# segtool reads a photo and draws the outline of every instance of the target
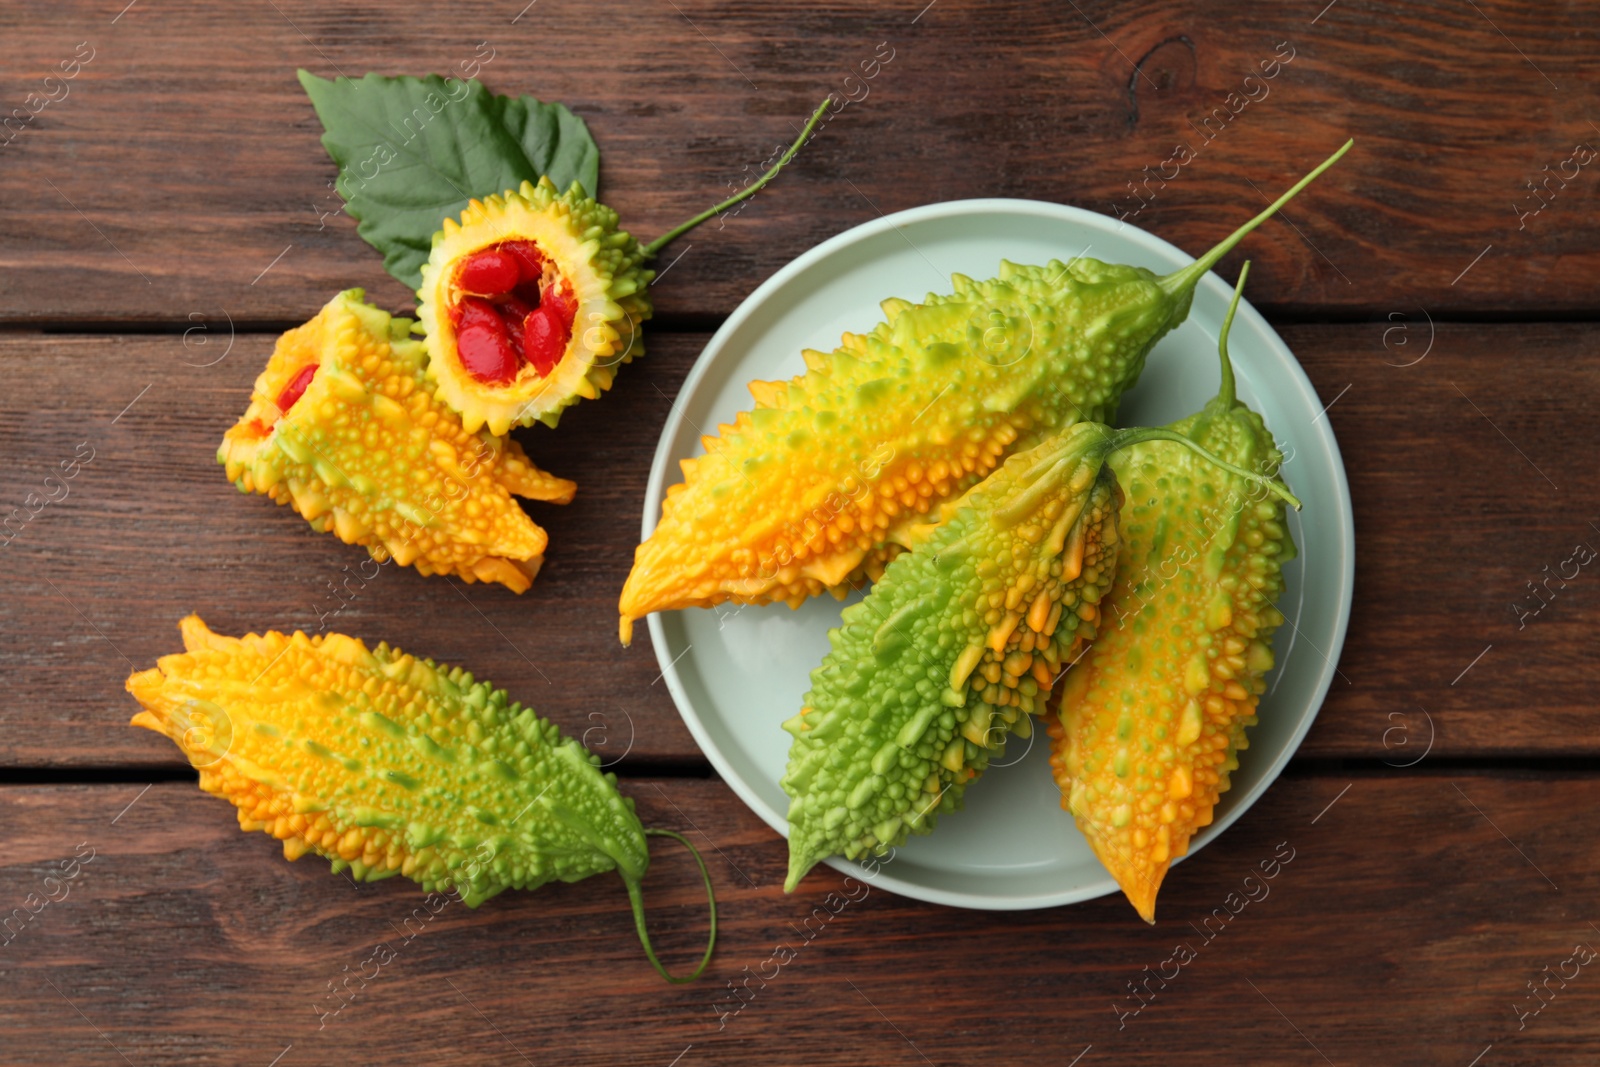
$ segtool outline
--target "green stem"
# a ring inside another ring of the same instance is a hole
[[[818,123],[832,96],[823,100],[812,115],[798,138],[771,168],[750,186],[734,196],[686,221],[644,246],[643,253],[646,258],[653,258],[668,244],[683,234],[755,194],[773,179],[806,142]]]
[[[1231,409],[1236,397],[1235,377],[1228,348],[1228,340],[1235,314],[1239,305],[1251,262],[1247,260],[1241,268],[1233,295],[1219,334],[1219,349],[1221,364],[1221,386],[1219,390],[1219,398]]]
[[[642,891],[639,882],[624,877],[634,914],[638,935],[649,960],[658,972],[669,982],[679,984],[690,982],[701,975],[709,962],[715,946],[717,926],[716,904],[712,884],[704,861],[692,844],[682,835],[671,830],[646,828],[643,832],[648,836],[660,836],[673,838],[689,849],[699,867],[707,890],[710,918],[708,942],[702,959],[692,972],[684,976],[675,976],[669,973],[656,956],[648,934],[643,909]]]
[[[1247,235],[1274,215],[1279,209],[1343,156],[1353,145],[1353,137],[1331,156],[1300,180],[1266,209],[1246,223],[1193,263],[1160,279],[1159,283],[1168,294],[1175,296],[1192,288],[1218,261]]]
[[[1107,454],[1128,446],[1155,440],[1164,440],[1182,444],[1219,468],[1264,486],[1298,511],[1301,507],[1301,502],[1276,480],[1245,469],[1222,459],[1189,438],[1173,430],[1162,428],[1132,428],[1114,432],[1105,438],[1102,446]]]

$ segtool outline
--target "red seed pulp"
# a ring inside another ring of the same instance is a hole
[[[319,364],[310,364],[300,370],[278,396],[276,403],[281,412],[286,413],[302,396],[317,372]]]
[[[477,380],[505,385],[514,379],[519,369],[519,362],[500,311],[492,304],[478,297],[464,297],[458,305],[459,315],[456,339],[458,357],[463,367]]]
[[[548,307],[541,307],[528,316],[524,324],[523,355],[541,377],[545,377],[553,370],[565,348],[565,341],[560,335],[559,323]]]
[[[462,261],[456,272],[455,283],[461,290],[483,296],[493,296],[510,292],[520,282],[520,265],[518,260],[506,252],[494,249],[486,249],[470,256]]]
[[[545,259],[534,242],[523,240],[507,241],[499,246],[498,250],[514,258],[519,266],[520,281],[538,283],[543,274]]]
[[[458,360],[471,376],[484,383],[506,384],[514,380],[525,362],[543,379],[560,363],[570,341],[577,307],[570,284],[556,273],[533,241],[512,240],[475,252],[458,262],[453,278],[455,288],[465,293],[450,313],[456,326]]]
[[[502,305],[502,316],[506,326],[509,338],[514,350],[518,353],[524,352],[524,323],[528,315],[534,312],[535,306],[513,295],[508,295]]]

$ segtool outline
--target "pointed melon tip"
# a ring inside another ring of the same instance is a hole
[[[159,693],[165,682],[165,676],[159,668],[151,668],[143,671],[136,671],[129,676],[125,684],[126,691],[135,697],[145,708],[136,717],[132,725],[143,725],[153,729],[161,730],[159,723],[148,709]],[[138,718],[148,716],[158,724],[152,725],[147,722],[139,722]]]
[[[1147,871],[1121,873],[1113,872],[1128,901],[1147,924],[1155,925],[1155,907],[1158,893],[1168,866],[1162,863]]]
[[[791,850],[788,870],[784,884],[784,890],[786,894],[794,892],[798,885],[816,864],[817,858],[807,853],[802,853]]]
[[[186,651],[192,652],[208,646],[210,639],[216,636],[196,613],[191,613],[182,619],[179,624],[181,637]]]

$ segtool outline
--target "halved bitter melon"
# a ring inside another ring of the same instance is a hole
[[[468,581],[498,582],[519,593],[527,589],[541,564],[548,537],[520,508],[513,495],[558,503],[571,501],[576,486],[537,468],[516,441],[466,429],[423,372],[422,343],[408,338],[412,323],[365,303],[359,288],[340,293],[309,322],[282,335],[255,386],[248,411],[225,435],[217,457],[241,492],[261,493],[292,507],[319,531],[330,531],[347,543],[363,545],[380,563],[392,558],[425,574],[454,574]]]
[[[484,426],[501,435],[514,425],[556,424],[563,409],[581,398],[595,398],[612,384],[616,367],[643,353],[640,325],[652,316],[647,287],[655,272],[643,267],[645,252],[630,234],[617,228],[618,214],[588,196],[577,182],[560,195],[547,177],[535,185],[525,181],[519,190],[472,201],[457,220],[448,218],[437,235],[418,290],[419,316],[429,354],[428,373],[437,383],[440,397],[460,414],[469,431]]]

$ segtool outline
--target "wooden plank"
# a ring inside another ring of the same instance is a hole
[[[551,534],[544,569],[527,595],[388,566],[364,581],[366,552],[314,532],[291,510],[236,492],[214,460],[220,436],[240,415],[274,338],[240,333],[226,359],[206,368],[228,342],[225,333],[200,347],[201,335],[149,337],[41,337],[0,339],[0,355],[17,386],[0,400],[0,449],[17,460],[0,473],[5,499],[21,505],[29,492],[49,493],[40,480],[87,443],[94,456],[70,482],[67,499],[44,508],[0,554],[0,578],[9,588],[0,610],[6,669],[20,687],[0,710],[0,747],[12,765],[91,765],[125,761],[172,763],[177,752],[159,738],[125,728],[132,709],[122,684],[127,672],[179,647],[176,623],[193,610],[221,633],[326,628],[392,644],[445,662],[466,664],[617,759],[629,749],[645,758],[699,758],[672,705],[645,630],[627,651],[617,644],[616,602],[637,542],[644,487],[660,426],[704,336],[661,334],[603,401],[580,405],[564,415],[559,433],[540,427],[519,433],[540,466],[579,482],[578,497],[569,506],[530,504],[532,516]]]
[[[265,835],[239,833],[224,803],[181,784],[0,788],[0,903],[14,924],[0,958],[0,1006],[11,1064],[126,1061],[139,1064],[306,1063],[434,1060],[470,1051],[474,1062],[649,1063],[942,1063],[1085,1064],[1396,1062],[1461,1067],[1493,1046],[1487,1062],[1589,1063],[1600,1036],[1600,987],[1580,964],[1600,943],[1589,909],[1599,885],[1594,824],[1571,815],[1600,806],[1600,783],[1589,777],[1379,773],[1286,777],[1233,829],[1171,873],[1156,926],[1146,928],[1119,897],[1034,912],[988,913],[925,905],[824,869],[784,896],[785,846],[717,781],[627,780],[646,823],[686,830],[706,853],[720,900],[720,944],[708,976],[688,986],[666,986],[642,959],[622,888],[612,877],[502,896],[473,911],[446,902],[433,914],[417,887],[398,878],[366,887],[332,876],[315,857],[289,864]],[[671,966],[683,966],[704,934],[703,896],[687,856],[661,849],[646,884],[653,931]]]
[[[343,11],[302,0],[219,8],[193,0],[156,4],[74,1],[0,12],[0,35],[9,45],[4,108],[41,109],[0,153],[0,322],[188,322],[191,314],[253,323],[300,321],[338,289],[363,284],[387,307],[410,304],[338,209],[318,124],[292,73],[454,72],[473,62],[493,89],[566,101],[589,122],[604,152],[603,194],[635,231],[651,237],[736,190],[827,92],[853,99],[774,189],[670,251],[684,256],[655,290],[658,309],[673,316],[725,315],[764,277],[820,240],[888,211],[963,197],[1008,196],[1057,201],[1122,216],[1197,254],[1349,135],[1359,147],[1323,184],[1251,241],[1258,303],[1279,311],[1587,311],[1600,299],[1600,248],[1593,177],[1573,148],[1597,137],[1578,102],[1594,82],[1587,49],[1600,15],[1583,7],[1501,2],[1491,10],[1432,1],[1405,7],[1346,0],[1311,18],[1268,3],[1094,2],[1075,9],[914,0],[863,7],[836,1],[799,10],[767,0],[671,5],[401,5]],[[66,62],[77,76],[47,82]]]
[[[1397,765],[1419,758],[1431,739],[1434,754],[1593,755],[1593,691],[1600,682],[1600,663],[1588,652],[1600,613],[1600,587],[1594,562],[1600,539],[1600,476],[1582,443],[1600,439],[1600,331],[1586,325],[1431,326],[1414,314],[1361,327],[1293,327],[1283,333],[1315,382],[1341,446],[1355,509],[1357,564],[1353,611],[1339,674],[1304,754],[1368,754]]]
[[[12,766],[178,765],[176,752],[157,736],[125,728],[132,709],[121,680],[176,646],[176,620],[194,610],[223,632],[317,627],[324,611],[330,627],[468,665],[612,755],[647,760],[698,760],[699,754],[664,690],[645,628],[632,650],[615,645],[615,598],[632,559],[644,486],[658,431],[705,336],[663,333],[603,401],[573,408],[558,430],[523,433],[532,455],[581,485],[572,506],[530,505],[552,539],[546,569],[526,596],[390,569],[364,584],[357,569],[363,553],[307,529],[293,513],[232,490],[213,461],[216,442],[240,410],[272,338],[241,333],[220,363],[227,336],[182,336],[0,337],[0,358],[11,373],[0,403],[0,499],[8,509],[49,493],[41,479],[85,448],[94,449],[61,502],[44,508],[0,554],[0,665],[11,685],[0,711],[0,763]],[[1357,515],[1358,564],[1355,606],[1339,678],[1301,755],[1409,761],[1425,750],[1445,757],[1600,754],[1587,697],[1600,681],[1600,667],[1586,651],[1597,616],[1594,568],[1568,563],[1578,542],[1600,547],[1600,476],[1580,443],[1600,437],[1600,328],[1584,325],[1440,326],[1431,343],[1426,322],[1294,327],[1284,332],[1318,387],[1343,447]]]

